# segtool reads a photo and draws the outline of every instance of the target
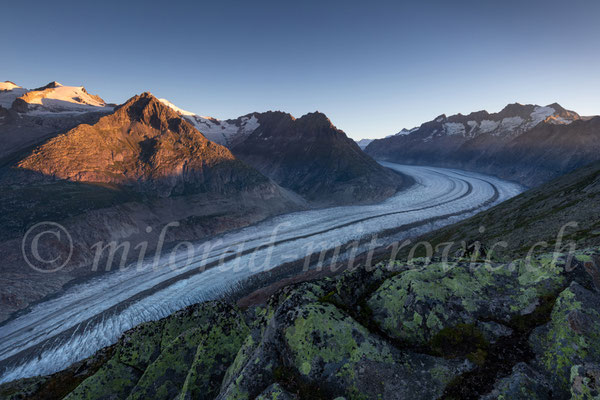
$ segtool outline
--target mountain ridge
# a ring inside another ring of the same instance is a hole
[[[230,148],[235,155],[284,187],[294,191],[321,205],[371,202],[385,199],[399,190],[412,184],[409,178],[401,176],[382,167],[363,153],[359,147],[331,122],[325,114],[318,111],[308,113],[297,118],[287,112],[279,111],[253,112],[237,118],[223,121],[197,115],[181,109],[166,100],[161,100],[195,125],[197,129],[211,139]]]
[[[596,125],[595,119],[581,118],[577,113],[565,109],[556,103],[547,106],[527,105],[514,103],[506,106],[498,113],[483,111],[474,112],[467,115],[458,114],[448,117],[442,115],[411,130],[382,139],[375,140],[364,149],[366,153],[377,159],[411,164],[450,167],[492,174],[505,179],[514,180],[528,186],[534,186],[596,160],[592,154],[600,148],[589,136]],[[560,151],[560,145],[567,145],[570,150],[569,159],[559,158],[551,159],[550,155],[556,156]],[[538,158],[546,160],[543,165],[537,162]]]
[[[243,173],[248,182],[266,180],[258,174],[249,173],[250,169],[244,166],[224,147],[209,141],[178,115],[147,92],[134,97],[115,109],[114,113],[103,117],[94,125],[81,125],[52,139],[35,150],[30,156],[19,162],[18,167],[38,172],[48,176],[75,181],[100,182],[122,184],[139,188],[152,186],[151,191],[164,197],[176,193],[192,192],[197,190],[189,187],[211,186],[210,179],[205,179],[210,167],[227,164],[239,173]],[[220,191],[224,183],[216,183]],[[230,178],[234,172],[228,172]]]

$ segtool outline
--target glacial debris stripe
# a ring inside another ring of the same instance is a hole
[[[223,293],[260,271],[268,270],[290,261],[300,260],[307,255],[298,249],[311,248],[316,242],[332,248],[383,231],[405,226],[406,230],[393,237],[379,239],[379,244],[383,245],[400,237],[418,235],[459,220],[516,195],[524,189],[519,185],[484,175],[448,169],[398,165],[388,163],[384,164],[414,178],[416,183],[410,188],[379,204],[360,206],[349,206],[299,212],[280,216],[249,227],[222,235],[206,254],[204,243],[198,243],[198,258],[189,261],[184,253],[173,262],[171,255],[164,257],[159,264],[170,268],[146,268],[141,271],[133,268],[117,271],[71,287],[62,294],[34,306],[26,313],[0,326],[0,382],[55,372],[89,356],[99,349],[114,344],[125,331],[141,323],[160,319],[191,304],[219,298]],[[230,254],[231,246],[243,243],[248,253],[214,268],[209,266]],[[276,240],[273,239],[273,232],[277,232]]]

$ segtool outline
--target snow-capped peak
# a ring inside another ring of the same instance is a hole
[[[399,136],[408,135],[418,130],[419,128],[420,127],[415,127],[411,129],[410,130],[405,128],[402,129],[402,130],[395,134],[386,136],[386,138],[388,137],[395,136]]]
[[[43,87],[31,90],[20,87],[12,82],[6,81],[0,87],[7,88],[3,91],[0,91],[0,106],[7,108],[11,108],[20,113],[26,113],[32,115],[63,113],[98,112],[109,112],[113,110],[113,107],[108,106],[104,100],[98,96],[88,93],[83,86],[66,86],[54,81]]]
[[[0,82],[0,91],[6,91],[20,88],[22,87],[17,85],[13,82],[9,81],[3,81],[5,82]]]
[[[10,81],[0,82],[0,107],[7,108],[11,108],[13,102],[20,96],[26,93],[28,90],[21,87]]]
[[[438,135],[443,134],[449,136],[460,136],[468,138],[472,138],[482,134],[488,134],[500,137],[514,137],[533,128],[543,122],[557,124],[568,124],[580,118],[576,113],[564,109],[556,103],[548,106],[526,105],[516,103],[507,105],[501,112],[491,114],[485,111],[481,111],[465,115],[459,114],[448,117],[443,116],[436,118],[434,122],[442,125],[442,129],[438,131]]]

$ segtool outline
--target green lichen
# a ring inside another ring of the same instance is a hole
[[[150,398],[157,399],[172,399],[177,396],[192,364],[196,350],[205,332],[199,328],[188,330],[178,337],[165,349],[161,353],[157,359],[147,368],[129,397],[129,400],[142,400]]]
[[[277,383],[272,385],[268,388],[262,393],[258,396],[257,396],[255,400],[280,400],[291,399],[291,396]]]
[[[378,326],[390,336],[411,344],[424,345],[443,329],[460,324],[471,324],[480,318],[492,317],[489,313],[489,304],[495,302],[503,309],[499,314],[511,316],[532,313],[540,303],[540,298],[561,288],[565,284],[564,269],[557,263],[553,263],[549,257],[540,259],[533,259],[529,264],[521,260],[511,265],[500,265],[453,263],[434,263],[423,268],[406,271],[384,281],[368,300],[367,304],[373,312],[373,317]]]
[[[341,364],[339,375],[348,375],[353,364],[364,358],[376,361],[393,362],[390,348],[380,342],[375,341],[366,329],[332,305],[326,304],[309,304],[300,309],[297,317],[291,326],[285,330],[286,342],[294,356],[295,365],[303,375],[309,375],[312,367],[321,362]]]
[[[181,391],[180,399],[182,400],[191,398],[196,399],[212,399],[219,393],[221,382],[228,366],[233,360],[241,346],[244,338],[248,335],[249,331],[243,320],[237,320],[225,326],[214,326],[208,333],[204,335],[196,350],[195,358],[190,368]]]
[[[542,339],[542,344],[545,350],[542,356],[542,363],[546,370],[552,375],[563,390],[568,391],[571,374],[571,368],[575,365],[589,359],[600,360],[600,314],[595,309],[584,307],[575,294],[573,286],[560,293],[552,312],[548,331]],[[583,320],[592,321],[583,331],[577,326],[574,330],[571,320]]]
[[[234,360],[227,370],[224,378],[222,382],[228,382],[232,381],[233,377],[238,377],[243,368],[249,361],[257,345],[257,344],[250,333],[245,339],[241,347],[237,353]],[[261,361],[256,359],[255,361]]]
[[[125,364],[130,365],[143,371],[153,360],[157,358],[160,353],[160,349],[162,334],[163,321],[156,321],[143,324],[124,334],[123,338],[119,341],[116,352],[119,360]]]
[[[120,362],[117,357],[114,357],[105,364],[93,375],[85,380],[73,391],[69,395],[65,397],[65,400],[95,400],[101,398],[126,398],[129,393],[139,379],[140,373],[135,369]]]
[[[593,376],[586,374],[585,367],[581,365],[574,365],[571,369],[570,379],[571,385],[571,400],[600,400],[600,375],[600,369],[596,370]]]

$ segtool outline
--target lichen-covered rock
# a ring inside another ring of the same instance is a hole
[[[209,328],[208,332],[204,334],[197,348],[193,363],[189,369],[185,382],[181,391],[180,400],[195,399],[193,400],[213,399],[218,395],[222,380],[228,367],[233,361],[249,331],[243,320],[239,319],[232,319]]]
[[[237,310],[228,305],[218,302],[208,302],[199,307],[176,314],[177,318],[166,320],[163,330],[161,349],[178,328],[176,322],[180,322],[180,328],[192,327],[172,340],[168,346],[162,350],[159,356],[149,365],[129,396],[129,400],[154,399],[172,399],[178,396],[182,399],[201,398],[211,398],[216,396],[227,365],[232,361],[248,331],[245,321]]]
[[[537,356],[536,360],[538,365],[545,371],[560,394],[564,397],[570,392],[572,368],[577,365],[600,362],[600,295],[586,289],[574,281],[570,286],[561,293],[556,302],[551,315],[551,321],[545,326],[538,329],[532,334],[530,341],[533,349]]]
[[[467,364],[454,362],[409,352],[400,352],[381,339],[373,335],[365,328],[331,304],[315,304],[299,307],[290,318],[290,323],[283,331],[286,347],[290,354],[290,360],[303,379],[323,387],[333,396],[345,395],[351,398],[375,398],[398,399],[402,398],[427,399],[439,397],[450,380],[466,368]]]
[[[119,361],[116,356],[105,364],[93,375],[82,382],[75,390],[65,397],[65,400],[112,400],[125,399],[138,380],[141,374],[138,370]]]
[[[352,308],[361,307],[358,302],[384,280],[408,268],[405,264],[394,262],[385,264],[383,263],[368,268],[361,266],[344,272],[335,278],[335,287],[326,296],[331,300],[340,304],[343,304],[345,308]]]
[[[600,293],[595,292],[594,283],[585,269],[567,270],[565,258],[545,255],[526,261],[490,265],[460,261],[449,264],[427,264],[425,259],[415,260],[410,269],[399,263],[347,271],[336,277],[284,287],[273,295],[264,306],[254,307],[243,312],[231,305],[216,301],[194,305],[161,320],[143,324],[125,333],[120,341],[83,369],[84,373],[58,396],[73,390],[66,399],[152,399],[179,400],[204,399],[231,400],[312,398],[317,399],[420,399],[465,397],[472,398],[487,393],[482,399],[599,399],[600,366]],[[52,376],[0,386],[2,396],[16,399],[40,395],[56,377]],[[576,266],[594,259],[596,252],[576,254]]]
[[[546,400],[552,398],[552,391],[551,387],[544,377],[528,365],[524,363],[519,363],[513,369],[512,373],[507,377],[501,379],[496,383],[492,392],[487,395],[482,397],[481,400]]]
[[[447,360],[397,349],[371,332],[347,314],[326,300],[326,294],[337,291],[331,280],[320,284],[301,284],[277,294],[264,314],[271,316],[263,330],[258,330],[249,336],[226,375],[219,399],[251,399],[257,396],[273,382],[279,379],[291,380],[301,387],[311,387],[330,398],[345,396],[349,398],[403,398],[410,397],[426,399],[441,395],[446,385],[472,364],[461,360]]]
[[[260,313],[261,324],[254,329],[246,339],[232,364],[229,368],[222,383],[221,392],[217,398],[221,400],[252,399],[258,395],[275,380],[274,371],[281,366],[281,359],[279,351],[282,345],[281,335],[282,323],[287,320],[287,313],[304,304],[316,302],[332,288],[333,283],[329,279],[318,283],[307,283],[286,287],[270,298],[266,307]]]
[[[566,282],[563,266],[559,263],[554,264],[551,258],[541,258],[530,263],[522,260],[506,265],[471,264],[463,263],[439,263],[403,272],[385,281],[368,300],[368,305],[373,313],[373,317],[382,330],[392,337],[414,345],[425,345],[438,333],[443,329],[461,324],[474,324],[479,320],[491,319],[508,322],[512,318],[518,315],[532,314],[540,303],[540,299],[559,290]]]
[[[255,400],[294,400],[298,398],[297,396],[290,393],[283,389],[279,384],[275,383],[270,386],[258,396]]]
[[[40,390],[48,379],[48,377],[34,377],[30,378],[22,379],[4,384],[0,386],[0,398],[7,400],[21,400],[29,398]]]
[[[150,364],[129,396],[129,400],[160,399],[173,399],[178,395],[194,359],[197,348],[203,336],[206,332],[200,328],[194,328],[182,334],[174,340],[168,347],[164,349],[156,360]]]
[[[146,369],[149,364],[159,356],[161,348],[162,333],[164,320],[150,322],[142,324],[126,332],[122,337],[118,343],[116,352],[119,360],[123,363],[134,367],[142,371]]]
[[[600,364],[586,364],[584,365],[577,365],[572,367],[571,372],[571,400],[600,400]]]
[[[81,383],[69,396],[69,400],[82,399],[161,399],[172,399],[178,396],[182,399],[197,398],[214,398],[218,393],[222,379],[228,366],[233,360],[249,331],[240,311],[233,306],[216,301],[191,306],[159,321],[145,323],[125,333],[115,346],[114,355],[94,374]]]
[[[274,332],[273,328],[268,328],[263,336],[254,338],[251,334],[247,337],[242,347],[224,377],[218,400],[239,400],[252,399],[263,391],[274,379],[273,371],[275,367],[279,365],[276,343],[273,337]]]
[[[291,355],[290,360],[302,376],[310,380],[324,380],[329,386],[336,386],[338,391],[355,380],[356,373],[355,368],[361,361],[372,361],[378,363],[394,363],[393,349],[385,342],[371,336],[367,330],[352,319],[330,304],[313,303],[298,308],[290,318],[290,324],[283,329],[285,343]]]

